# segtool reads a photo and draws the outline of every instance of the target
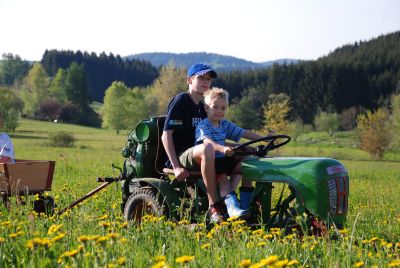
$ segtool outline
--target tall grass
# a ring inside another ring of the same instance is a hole
[[[210,230],[203,224],[191,225],[186,222],[173,222],[160,218],[148,217],[140,227],[123,221],[120,206],[121,193],[119,184],[115,183],[66,214],[50,217],[34,214],[30,205],[35,196],[27,196],[27,205],[22,206],[12,202],[10,212],[0,205],[0,267],[168,267],[245,267],[249,266],[258,267],[270,263],[270,267],[350,267],[354,266],[383,267],[400,265],[400,204],[399,200],[400,184],[400,162],[371,161],[355,148],[341,148],[330,146],[315,147],[300,144],[281,149],[280,154],[291,155],[294,151],[297,155],[340,156],[341,152],[345,157],[339,157],[350,173],[350,189],[348,221],[340,236],[334,240],[306,236],[301,238],[294,235],[284,235],[282,230],[251,229],[242,222],[231,222],[220,225]],[[52,191],[46,193],[55,197],[58,211],[99,185],[94,179],[99,176],[118,176],[117,171],[112,171],[111,164],[122,165],[123,159],[120,152],[125,142],[125,135],[117,135],[112,131],[27,120],[23,120],[16,133],[11,133],[18,159],[45,159],[57,161]],[[47,146],[49,133],[61,130],[71,132],[77,139],[73,148],[55,148]]]

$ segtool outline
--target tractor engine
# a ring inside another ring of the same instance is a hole
[[[124,205],[129,195],[129,185],[132,179],[135,178],[155,177],[159,176],[156,170],[155,164],[159,145],[160,145],[159,134],[160,130],[158,124],[164,120],[159,120],[159,117],[152,117],[152,118],[139,122],[135,128],[129,132],[126,145],[122,150],[122,154],[125,158],[122,175],[122,189],[123,195],[122,197]]]

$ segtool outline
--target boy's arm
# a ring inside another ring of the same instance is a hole
[[[176,179],[180,181],[184,180],[184,179],[189,177],[189,173],[186,169],[181,166],[177,157],[173,140],[172,136],[173,130],[164,130],[161,138],[162,140],[163,145],[166,152],[172,165]]]
[[[215,151],[217,151],[223,153],[223,154],[228,156],[232,156],[234,152],[232,148],[228,146],[225,146],[221,145],[209,138],[205,137],[203,140],[204,143],[209,143],[213,145]]]

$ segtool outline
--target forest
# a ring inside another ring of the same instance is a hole
[[[313,61],[300,61],[295,64],[276,64],[269,68],[261,68],[239,71],[221,71],[212,85],[229,90],[231,102],[231,118],[249,129],[260,129],[264,127],[263,117],[269,96],[283,94],[290,100],[290,110],[287,116],[292,121],[299,120],[306,124],[313,123],[315,116],[322,112],[333,113],[341,113],[350,109],[359,112],[367,109],[373,110],[381,106],[389,105],[391,94],[400,93],[400,31],[380,36],[368,41],[360,41],[340,47],[325,56]],[[14,103],[24,117],[51,119],[57,118],[81,124],[99,125],[102,118],[94,119],[96,115],[90,111],[89,105],[94,102],[104,103],[107,90],[116,82],[121,82],[132,94],[146,103],[147,116],[165,112],[166,101],[176,92],[188,90],[185,81],[185,69],[171,65],[158,67],[152,66],[148,61],[124,58],[118,56],[77,51],[45,50],[41,62],[33,63],[24,61],[17,55],[3,54],[0,63],[0,87],[4,90],[10,90],[15,94]],[[69,120],[78,109],[79,120]],[[134,106],[126,110],[133,112]]]

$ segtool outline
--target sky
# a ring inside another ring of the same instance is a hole
[[[339,47],[359,41],[367,41],[380,35],[400,31],[400,0],[204,0],[200,1],[186,0],[0,0],[0,54],[7,53],[18,55],[25,60],[40,60],[46,49],[83,51],[124,56],[148,52],[170,52],[174,53],[205,52],[231,56],[255,62],[262,62],[284,58],[308,60],[313,60],[326,55]]]

